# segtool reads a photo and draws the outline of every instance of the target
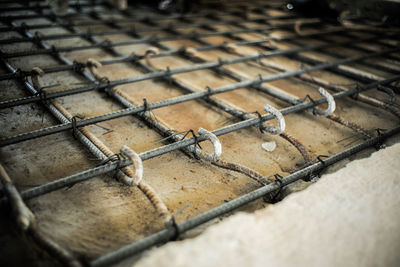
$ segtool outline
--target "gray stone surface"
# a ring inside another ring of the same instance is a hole
[[[281,202],[251,214],[239,213],[220,223],[209,228],[201,235],[193,239],[168,244],[160,248],[148,252],[135,266],[284,266],[400,266],[400,143],[373,154],[368,158],[351,162],[344,168],[334,173],[326,175],[306,190],[291,195]]]

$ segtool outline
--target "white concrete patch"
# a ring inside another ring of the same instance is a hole
[[[276,147],[276,142],[274,141],[270,141],[272,142],[266,142],[261,145],[263,149],[269,152],[270,152],[274,151]]]
[[[319,181],[306,190],[291,195],[281,202],[251,214],[239,213],[220,223],[211,227],[203,234],[196,238],[180,242],[171,243],[150,252],[135,265],[139,267],[154,266],[297,266],[400,266],[400,204],[400,143],[373,154],[368,158],[354,161],[335,173],[323,176]]]

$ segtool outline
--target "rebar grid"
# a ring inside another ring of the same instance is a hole
[[[9,16],[0,18],[8,27],[0,27],[0,31],[16,31],[23,37],[0,40],[0,44],[8,44],[22,42],[32,42],[43,49],[8,53],[1,52],[0,57],[3,64],[11,73],[0,75],[0,80],[16,79],[22,82],[33,96],[14,99],[0,102],[0,108],[8,108],[30,103],[38,102],[43,104],[60,120],[61,124],[0,139],[0,147],[64,131],[70,130],[101,160],[113,155],[105,152],[83,132],[85,126],[130,115],[136,115],[149,124],[164,136],[172,136],[173,143],[138,154],[142,161],[179,149],[192,152],[198,142],[205,141],[201,136],[182,140],[177,136],[171,135],[173,131],[147,114],[151,110],[193,100],[203,100],[225,112],[242,120],[211,132],[219,136],[252,126],[266,130],[262,123],[275,118],[267,113],[256,118],[247,111],[238,109],[211,97],[215,95],[243,88],[254,89],[265,93],[273,99],[278,99],[292,105],[279,111],[284,115],[312,109],[325,102],[325,97],[307,102],[291,97],[283,91],[265,87],[262,83],[289,78],[294,78],[308,82],[314,85],[321,85],[321,81],[304,76],[318,70],[325,70],[351,79],[359,83],[355,89],[348,89],[327,84],[326,88],[340,90],[332,96],[336,99],[350,96],[398,114],[398,110],[390,105],[383,105],[381,101],[359,94],[362,92],[378,88],[387,92],[398,88],[392,83],[400,81],[399,70],[374,63],[368,63],[363,60],[378,57],[385,57],[396,60],[391,54],[399,52],[399,48],[380,42],[381,37],[398,38],[396,34],[376,34],[372,37],[344,42],[301,47],[298,38],[322,38],[327,34],[348,34],[342,27],[327,27],[328,31],[279,39],[271,38],[250,41],[235,34],[242,33],[252,33],[265,34],[266,30],[279,29],[294,31],[294,25],[272,26],[267,24],[269,19],[290,19],[296,16],[265,16],[261,19],[250,19],[240,11],[210,12],[185,15],[158,15],[153,22],[153,17],[141,18],[132,18],[133,8],[123,12],[109,8],[108,13],[126,16],[121,19],[104,19],[99,11],[82,12],[81,8],[89,5],[76,3],[69,6],[77,10],[76,14],[91,17],[91,21],[79,23],[66,23],[52,13],[42,13],[48,6],[40,6],[34,9],[38,14]],[[162,231],[90,262],[91,266],[107,266],[144,250],[158,243],[165,242],[178,235],[216,217],[220,216],[256,199],[278,190],[296,180],[308,177],[326,167],[367,147],[381,143],[384,139],[400,132],[400,128],[397,127],[375,137],[365,134],[369,139],[362,143],[328,158],[297,171],[278,182],[266,184],[260,188],[180,224],[170,225]],[[64,65],[43,69],[44,73],[51,73],[71,70],[87,79],[92,85],[50,93],[40,90],[24,79],[28,77],[38,77],[34,71],[17,69],[7,62],[8,58],[37,55],[48,54]],[[104,82],[101,78],[84,71],[89,63],[81,62],[72,62],[59,53],[70,51],[77,51],[93,48],[99,48],[119,58],[99,62],[103,65],[122,63],[128,63],[150,72],[125,79]],[[74,121],[63,113],[63,108],[54,99],[58,97],[81,93],[94,90],[103,91],[127,108],[118,111]],[[235,55],[225,43],[216,45],[201,39],[209,36],[226,36],[236,41],[235,46],[253,46],[267,51],[256,55],[240,55],[236,58],[212,62],[202,59],[202,63],[197,63],[199,59],[190,54],[187,47],[176,50],[164,46],[161,42],[187,39],[203,45],[194,51],[200,52],[218,49]],[[135,105],[115,86],[159,78],[171,83],[186,94],[165,100],[138,106]],[[119,170],[132,164],[130,158],[112,161],[104,165],[20,192],[22,199],[27,200],[81,182],[99,175]],[[261,64],[260,60],[278,56],[287,56],[310,66],[290,71],[283,69],[278,74],[252,79],[246,79],[228,68],[229,65],[245,62]],[[151,57],[179,56],[192,60],[196,64],[184,68],[160,70],[141,61],[146,55],[123,56],[115,47],[140,43],[148,44],[161,48],[162,52]],[[236,83],[203,91],[198,91],[182,83],[172,75],[205,69],[213,71],[233,79]],[[386,50],[375,52],[362,48],[363,56],[345,57],[325,50],[334,47],[348,46],[357,49],[355,43],[370,42],[386,46]],[[375,79],[373,76],[347,69],[341,66],[355,62],[391,74],[388,78]],[[57,48],[48,45],[43,41],[70,38],[82,37],[92,44],[86,46]],[[122,32],[137,40],[114,43],[97,41],[95,36],[121,34]],[[55,26],[63,28],[71,33],[63,35],[59,34],[45,36],[30,33],[30,29],[42,29]],[[321,53],[339,59],[331,62],[323,62],[299,54],[308,51]],[[16,25],[15,19],[46,18],[53,22],[49,24],[27,25]],[[100,32],[80,32],[76,26],[104,25],[114,29]],[[267,45],[269,40],[283,41],[300,47],[287,50],[281,50]],[[358,132],[365,132],[358,125],[344,120],[334,114],[329,118]],[[187,26],[216,31],[211,33],[202,33],[180,34],[178,30]],[[133,29],[124,29],[118,24],[123,22],[140,22],[152,26]],[[168,37],[144,37],[140,34],[151,30],[164,31],[174,36]],[[186,23],[161,26],[154,22],[165,19],[176,19]],[[213,26],[234,24],[237,29],[226,31],[217,31]],[[193,23],[189,19],[207,16],[212,21],[205,23]],[[250,28],[242,24],[246,22],[254,22],[267,25],[259,28]],[[264,6],[244,11],[261,14]],[[222,19],[224,15],[237,16],[238,20],[231,21]],[[25,6],[8,9],[8,11],[25,10]],[[7,198],[3,197],[0,201],[1,206],[7,202]],[[291,139],[292,144],[299,140]],[[321,22],[322,26],[328,25]]]

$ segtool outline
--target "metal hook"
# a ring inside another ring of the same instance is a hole
[[[267,103],[264,107],[264,110],[267,112],[271,113],[278,121],[278,127],[269,127],[265,130],[269,133],[274,135],[278,135],[284,132],[285,130],[285,126],[286,126],[284,118],[281,112],[270,105],[268,104]]]
[[[120,150],[121,154],[127,157],[131,160],[133,164],[135,169],[135,173],[133,177],[128,177],[130,176],[124,175],[122,176],[122,180],[125,184],[130,185],[134,185],[138,186],[141,182],[143,178],[143,165],[142,161],[140,157],[137,153],[127,146],[123,145]]]
[[[328,103],[328,105],[327,109],[323,110],[322,110],[315,108],[314,107],[313,113],[317,115],[325,116],[329,116],[330,115],[335,111],[336,105],[335,101],[332,95],[322,87],[319,87],[318,92],[323,96],[324,96]]]
[[[39,76],[42,77],[46,74],[45,73],[42,69],[38,67],[33,67],[31,71],[31,76],[33,87],[38,91],[40,91],[42,87],[41,86],[39,80]]]
[[[157,69],[154,65],[150,60],[150,55],[155,55],[159,54],[159,50],[157,48],[153,47],[151,48],[147,50],[146,49],[145,56],[145,60],[147,65],[154,69]]]
[[[213,153],[210,155],[206,155],[204,156],[206,160],[208,160],[214,162],[218,161],[218,160],[222,153],[222,146],[217,136],[211,132],[205,129],[200,127],[198,131],[199,136],[209,140],[212,144],[214,148],[214,149]]]

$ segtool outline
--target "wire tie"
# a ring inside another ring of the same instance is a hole
[[[171,71],[169,65],[168,67],[167,65],[165,73],[165,77],[168,81],[168,82],[170,86],[172,82]]]
[[[20,25],[21,30],[23,31],[27,31],[29,28],[29,26],[24,22],[23,21]]]
[[[316,110],[315,112],[316,108],[315,108],[317,104],[316,103],[314,99],[308,94],[302,99],[301,98],[299,102],[304,103],[308,98],[310,101],[314,106],[311,108],[309,108],[313,110],[312,111],[313,115],[317,115]]]
[[[110,48],[112,44],[110,40],[108,39],[106,39],[100,43],[100,46],[106,49],[109,49]]]
[[[271,199],[271,202],[274,203],[276,202],[276,199],[281,192],[281,191],[283,187],[283,180],[282,182],[283,177],[279,174],[274,174],[275,182],[275,183],[279,184],[279,187],[277,191]]]
[[[257,115],[259,120],[259,124],[257,125],[259,125],[259,129],[261,133],[264,133],[265,132],[263,128],[264,128],[262,124],[263,120],[262,116],[258,110],[254,111],[253,113]]]
[[[96,167],[98,167],[106,164],[111,161],[115,161],[114,162],[118,161],[117,165],[118,167],[117,169],[119,169],[120,162],[121,160],[121,156],[118,152],[118,154],[114,154],[108,157],[99,163]]]
[[[40,32],[36,31],[34,34],[33,41],[35,43],[39,43],[42,41],[41,38],[40,34],[41,36]]]
[[[18,79],[19,78],[25,78],[28,74],[28,72],[25,72],[18,68],[14,71],[14,74],[13,72],[14,77]]]
[[[38,94],[41,102],[42,101],[44,103],[46,103],[47,99],[47,92],[45,90],[41,89],[38,91]]]
[[[357,82],[355,89],[356,91],[352,96],[353,99],[357,100],[360,92],[361,92],[361,87]]]
[[[198,137],[197,136],[191,128],[190,130],[188,130],[182,138],[181,140],[185,139],[189,133],[191,133],[194,139],[194,151],[193,153],[196,159],[200,159],[197,154],[197,149],[196,151],[197,145],[201,150],[202,148],[199,143],[198,141]]]
[[[212,94],[212,88],[210,86],[206,85],[207,93],[208,94],[204,97],[209,98]]]
[[[262,52],[258,51],[257,54],[258,52],[257,57],[256,61],[257,63],[258,64],[262,64],[261,60],[264,56],[264,54]]]
[[[386,129],[378,128],[375,129],[377,133],[378,141],[375,146],[375,149],[378,150],[379,150],[385,147],[383,143],[382,132],[385,131],[386,131]]]
[[[57,48],[53,45],[51,45],[51,53],[53,56],[57,54],[58,53]]]
[[[77,124],[76,119],[77,118],[82,119],[82,117],[78,115],[76,115],[72,117],[71,120],[72,127],[73,133],[74,138],[77,139],[77,129],[78,131],[77,127],[76,122]]]
[[[170,241],[175,241],[179,238],[181,233],[179,228],[178,224],[177,224],[174,216],[173,215],[170,221],[170,229],[174,229],[174,234],[170,239]]]
[[[263,78],[261,74],[256,75],[258,76],[259,81],[257,83],[259,87],[263,82]]]
[[[143,98],[143,104],[144,108],[143,113],[146,113],[148,110],[148,103],[146,98]]]
[[[186,53],[186,47],[187,46],[183,45],[177,50],[179,54],[185,55]]]
[[[329,158],[329,156],[325,155],[318,155],[317,158],[320,163],[325,167],[326,167],[326,164],[324,160],[321,159],[324,158]]]
[[[86,64],[81,62],[79,62],[75,60],[73,62],[73,68],[74,72],[81,73],[82,73],[83,70],[86,66]]]
[[[128,61],[132,61],[135,62],[143,58],[144,58],[144,56],[140,56],[138,55],[134,52],[133,52],[127,57]]]
[[[92,32],[89,28],[85,33],[85,38],[87,39],[91,39],[92,37]]]
[[[224,65],[225,64],[223,60],[219,57],[218,58],[218,67],[220,67]]]

